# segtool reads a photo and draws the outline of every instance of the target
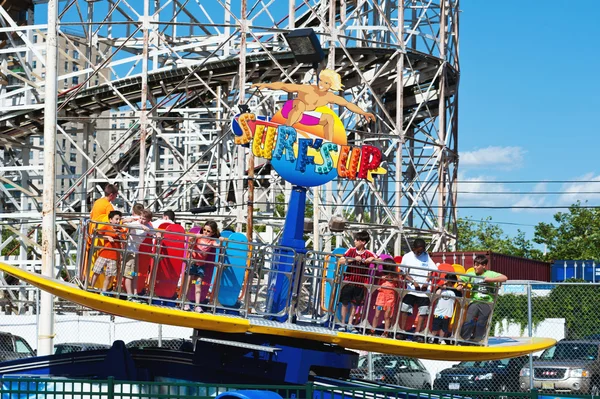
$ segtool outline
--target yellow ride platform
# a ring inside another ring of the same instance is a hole
[[[456,346],[420,343],[340,332],[318,326],[305,326],[288,323],[281,323],[258,317],[245,318],[226,315],[190,312],[182,310],[126,301],[85,291],[74,285],[22,270],[16,267],[0,263],[0,269],[22,280],[52,294],[87,307],[110,314],[142,321],[228,333],[253,333],[289,337],[323,342],[351,349],[391,354],[426,359],[461,361],[472,360],[493,360],[519,356],[542,350],[555,344],[556,340],[549,338],[489,338],[489,346]]]

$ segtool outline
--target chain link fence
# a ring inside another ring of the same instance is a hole
[[[583,282],[556,283],[503,284],[494,311],[490,336],[517,337],[550,337],[559,341],[558,345],[544,352],[516,358],[493,361],[480,361],[450,362],[425,360],[413,361],[409,358],[371,353],[362,353],[360,367],[352,372],[354,377],[415,388],[419,388],[423,375],[429,375],[433,389],[451,391],[527,392],[534,388],[542,392],[573,394],[597,395],[600,382],[600,285]]]
[[[569,283],[519,284],[504,284],[494,309],[492,335],[507,337],[537,336],[554,338],[560,341],[558,345],[544,352],[513,359],[473,362],[451,362],[423,360],[373,353],[361,353],[359,367],[351,372],[351,377],[418,389],[524,392],[534,388],[542,392],[577,394],[598,394],[600,383],[600,286],[592,283],[573,282]],[[66,347],[68,351],[85,349],[92,344],[103,346],[110,345],[116,340],[122,340],[131,346],[169,346],[179,350],[191,350],[191,329],[136,321],[104,314],[57,298],[55,304],[55,348]],[[37,346],[39,290],[25,285],[0,286],[0,360],[29,356],[35,352]]]

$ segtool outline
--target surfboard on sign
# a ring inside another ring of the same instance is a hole
[[[223,245],[222,264],[222,271],[218,279],[218,296],[217,301],[220,306],[231,308],[238,308],[240,305],[239,298],[243,288],[246,274],[246,270],[250,259],[250,246],[245,235],[241,233],[232,233],[228,238]]]

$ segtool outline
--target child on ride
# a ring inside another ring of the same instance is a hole
[[[207,273],[207,268],[215,268],[215,257],[216,249],[219,244],[220,233],[216,222],[212,221],[207,221],[202,229],[202,234],[198,236],[195,241],[192,256],[193,262],[189,271],[191,284],[194,286],[195,302],[195,306],[194,310],[199,313],[203,311],[200,305],[201,300],[202,286],[204,284],[210,284],[210,280],[206,283],[202,281]],[[184,310],[190,310],[189,305],[185,305]]]
[[[122,249],[122,244],[125,238],[123,229],[112,225],[118,225],[121,221],[122,213],[119,211],[110,211],[108,215],[110,225],[106,224],[100,225],[96,231],[97,235],[105,237],[104,248],[100,249],[96,260],[93,267],[93,274],[91,282],[93,288],[100,274],[104,272],[105,276],[102,291],[107,291],[110,283],[113,277],[117,276],[117,264],[120,254],[118,250]]]
[[[384,330],[382,337],[388,337],[390,327],[395,311],[397,300],[397,290],[400,286],[400,277],[397,271],[397,264],[392,260],[386,260],[383,264],[383,274],[380,278],[379,283],[379,288],[377,289],[376,306],[376,312],[373,321],[371,333],[375,335],[375,329],[379,325],[380,321],[381,312],[384,311]]]
[[[368,232],[364,231],[357,232],[354,239],[355,247],[349,248],[340,260],[340,264],[347,263],[347,267],[343,278],[344,284],[341,289],[339,299],[342,306],[341,311],[342,324],[338,330],[342,331],[356,332],[353,327],[352,317],[356,306],[361,306],[365,296],[366,286],[369,282],[369,264],[378,257],[373,253],[365,248],[370,239]],[[349,327],[345,326],[346,320],[349,315]]]
[[[448,333],[452,332],[450,328],[450,322],[454,314],[455,302],[457,297],[462,297],[462,287],[454,288],[457,281],[456,275],[447,275],[443,283],[443,285],[438,288],[435,293],[439,298],[434,309],[432,327],[432,334],[435,338],[438,334],[440,338],[444,338],[448,337]],[[440,340],[440,344],[445,344],[445,340]]]

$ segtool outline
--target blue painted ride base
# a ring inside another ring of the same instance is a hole
[[[306,254],[306,248],[303,236],[306,201],[306,187],[294,186],[292,190],[282,236],[279,245],[283,247],[291,248],[293,250],[280,249],[275,252],[273,270],[269,276],[268,287],[267,310],[272,314],[279,314],[290,304],[293,294],[290,289],[294,281],[297,274],[303,272],[303,264],[294,264],[295,253]],[[281,322],[286,321],[288,316],[282,314],[275,319]]]

